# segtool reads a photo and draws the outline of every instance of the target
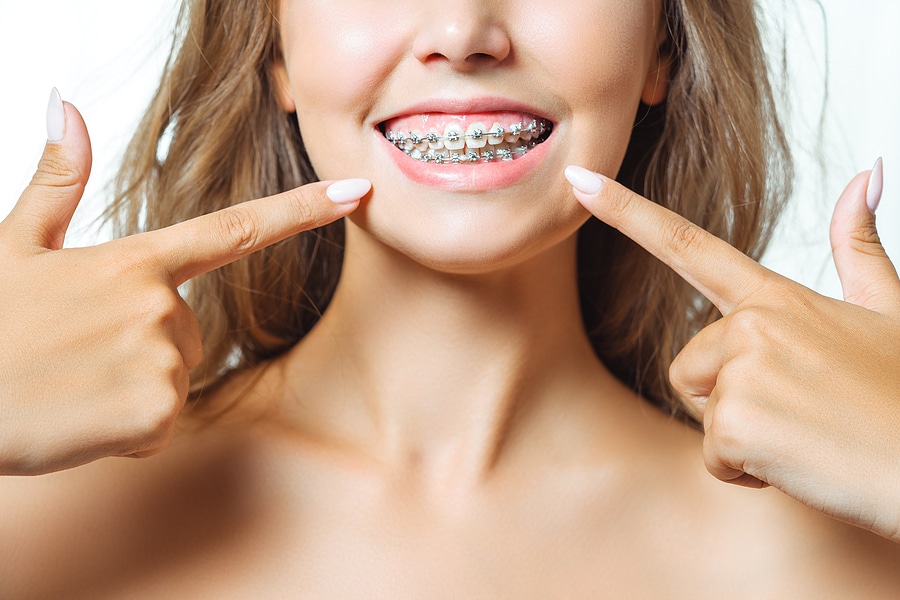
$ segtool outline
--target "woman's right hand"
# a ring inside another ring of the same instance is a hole
[[[368,180],[346,180],[335,184],[315,183],[271,197],[251,201],[163,229],[84,248],[62,248],[65,234],[92,168],[90,142],[84,122],[74,106],[62,102],[54,90],[48,110],[48,142],[34,178],[0,229],[0,475],[26,475],[61,470],[108,456],[149,456],[167,447],[188,392],[190,370],[202,360],[202,344],[197,320],[176,289],[180,284],[301,231],[326,224],[353,211],[370,188]]]

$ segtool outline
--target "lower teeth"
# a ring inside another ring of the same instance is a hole
[[[497,150],[487,150],[480,153],[474,150],[463,153],[454,152],[436,153],[424,153],[414,150],[404,150],[405,153],[413,158],[427,163],[444,164],[471,164],[510,161],[525,155],[538,144],[536,141],[510,149],[504,148]]]

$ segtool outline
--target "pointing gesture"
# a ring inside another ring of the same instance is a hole
[[[900,541],[900,281],[876,234],[874,212],[881,194],[881,162],[872,171],[857,175],[845,190],[836,207],[830,231],[834,256],[846,301],[832,300],[766,269],[725,242],[661,206],[643,198],[607,178],[573,166],[565,171],[579,201],[595,216],[624,233],[677,272],[718,308],[725,317],[702,330],[681,352],[670,367],[671,384],[704,421],[704,460],[710,473],[722,480],[752,487],[772,485],[820,511]]]
[[[147,456],[164,448],[173,435],[175,421],[187,396],[190,370],[202,359],[201,337],[195,316],[176,291],[178,285],[299,232],[333,221],[353,211],[371,186],[365,179],[313,184],[271,197],[255,200],[170,227],[88,248],[62,249],[65,233],[83,192],[91,167],[90,141],[82,118],[74,107],[63,103],[54,91],[48,109],[48,142],[35,176],[6,220],[0,223],[0,389],[0,474],[34,474],[67,468],[107,456]]]

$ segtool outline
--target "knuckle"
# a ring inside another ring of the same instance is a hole
[[[174,345],[162,345],[162,347],[154,353],[157,369],[167,377],[167,381],[177,381],[180,374],[185,368],[185,363],[180,351]]]
[[[704,251],[705,247],[703,231],[700,227],[682,218],[671,219],[667,226],[669,234],[664,237],[667,241],[669,248],[673,255],[688,256],[700,254]]]
[[[183,402],[180,389],[173,385],[162,387],[157,387],[150,397],[145,396],[141,404],[139,413],[136,417],[136,431],[139,442],[137,452],[155,452],[163,448],[174,434],[176,424]]]
[[[610,192],[604,201],[604,206],[611,219],[615,222],[620,222],[627,221],[634,205],[630,193],[622,189],[616,188],[612,188]]]
[[[671,384],[676,391],[685,396],[687,374],[685,366],[684,350],[678,354],[670,364],[668,370],[668,376]]]
[[[758,339],[764,336],[767,330],[766,318],[762,311],[755,307],[746,307],[732,313],[725,318],[726,331],[729,338],[738,340],[747,339]]]
[[[308,197],[303,191],[298,190],[294,190],[290,197],[290,205],[294,213],[298,223],[314,226],[319,224],[321,217],[318,213]]]
[[[85,179],[81,170],[77,165],[53,152],[43,154],[36,171],[31,181],[32,185],[59,188],[64,188],[80,186]]]
[[[748,424],[750,421],[749,416],[739,402],[728,402],[720,400],[706,422],[706,439],[718,453],[733,455],[743,446],[747,437]]]
[[[186,336],[185,345],[187,349],[183,357],[183,361],[188,371],[192,370],[199,366],[203,362],[205,351],[202,340],[196,325],[194,325]]]
[[[155,455],[167,448],[169,444],[174,436],[176,417],[168,419],[159,418],[155,419],[148,418],[142,431],[135,449],[130,455],[137,458],[143,458]]]
[[[715,441],[708,428],[704,437],[702,447],[704,462],[708,472],[717,478],[717,473],[720,469],[721,465],[721,457]]]
[[[881,240],[874,223],[870,222],[861,225],[852,229],[849,233],[849,238],[856,249],[865,252],[871,252],[876,248],[881,250],[880,254],[884,254],[881,248]]]
[[[260,224],[257,215],[246,207],[236,206],[217,212],[216,230],[221,237],[224,244],[236,254],[245,254],[251,252],[258,246],[260,237]]]
[[[155,286],[144,291],[140,305],[139,312],[143,322],[155,327],[170,323],[175,319],[181,308],[181,300],[174,291],[164,286]]]

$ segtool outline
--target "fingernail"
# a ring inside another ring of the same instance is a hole
[[[579,166],[572,165],[565,168],[565,176],[573,187],[584,193],[592,196],[596,195],[602,190],[604,183],[602,178],[597,174]]]
[[[65,137],[66,121],[65,110],[61,96],[58,90],[54,87],[51,91],[47,109],[46,121],[47,133],[47,138],[49,142],[57,143],[62,141]]]
[[[883,162],[880,156],[876,161],[870,175],[867,190],[867,205],[871,213],[874,214],[881,200],[883,189]]]
[[[366,179],[346,179],[335,182],[326,189],[326,195],[334,202],[339,204],[355,202],[362,198],[371,188],[371,182]]]

